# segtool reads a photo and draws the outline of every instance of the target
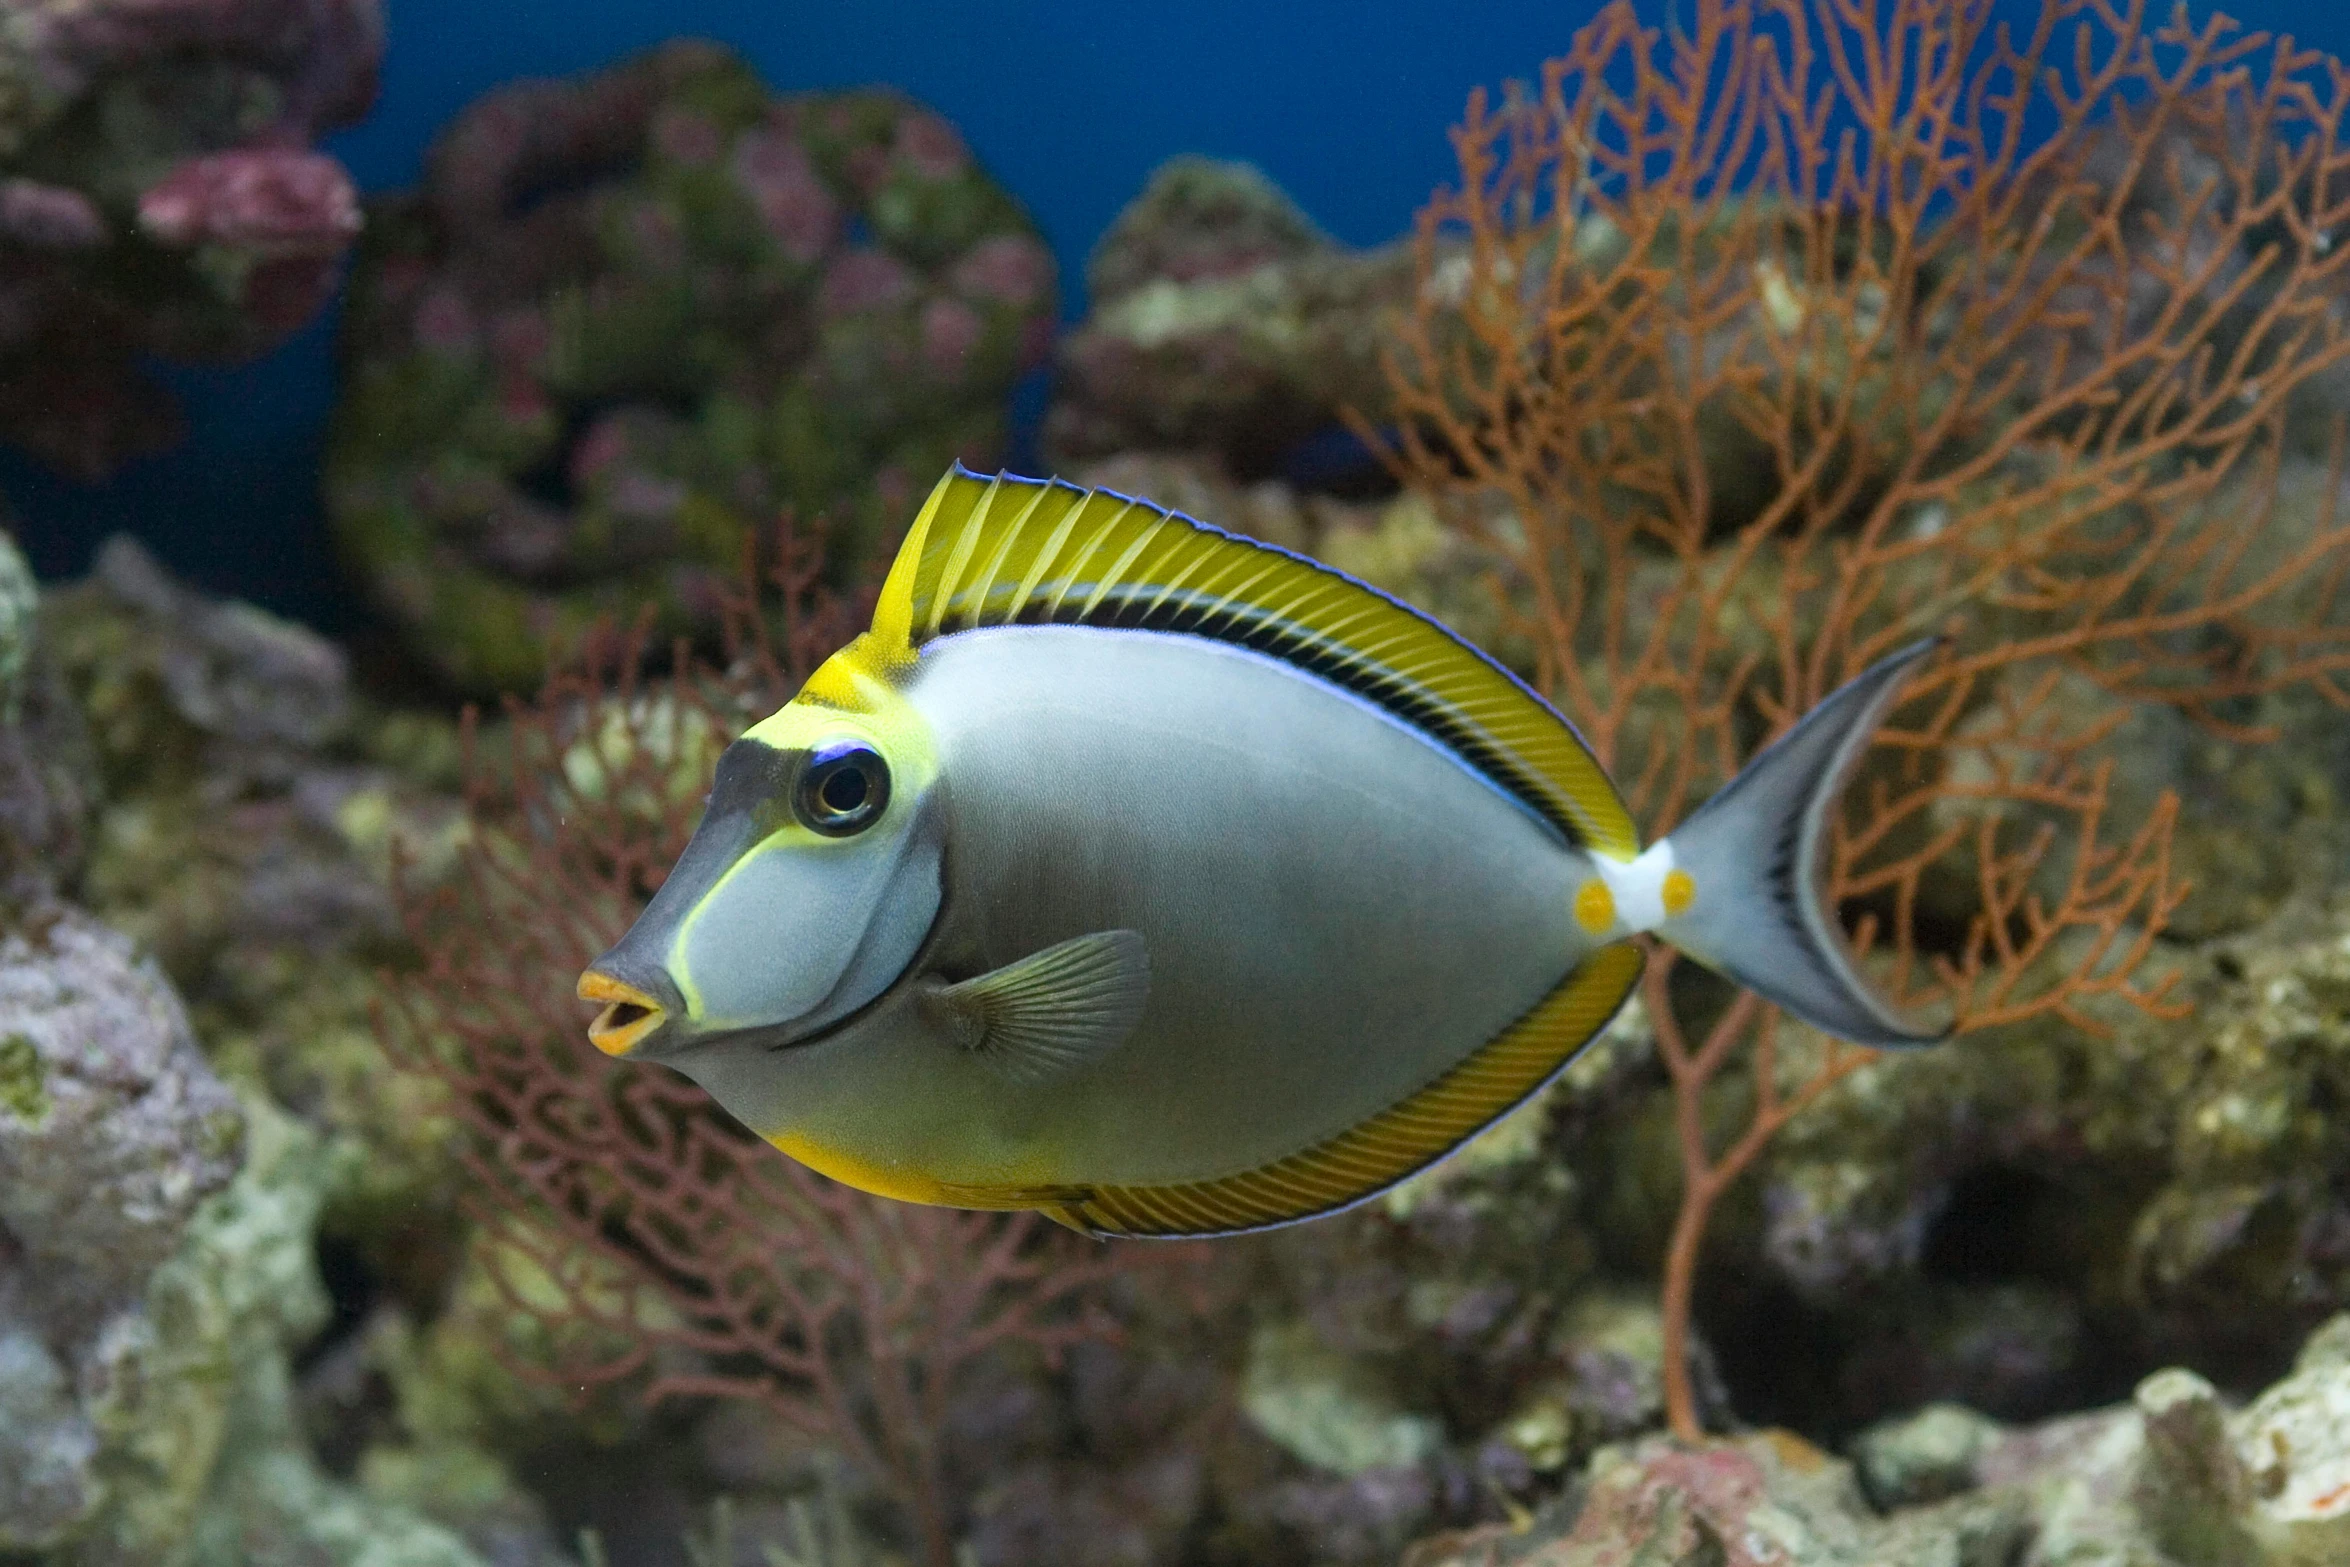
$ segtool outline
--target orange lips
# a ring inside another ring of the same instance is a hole
[[[635,987],[590,969],[579,978],[575,993],[583,1000],[606,1002],[604,1009],[588,1027],[589,1041],[608,1056],[621,1057],[666,1020],[666,1012],[659,1002]]]

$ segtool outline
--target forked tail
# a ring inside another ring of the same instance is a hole
[[[1649,931],[1826,1033],[1873,1048],[1934,1044],[1947,1034],[1904,1017],[1858,972],[1826,896],[1823,876],[1830,816],[1843,785],[1908,673],[1937,646],[1929,639],[1888,656],[1830,694],[1670,834],[1629,864],[1602,867],[1617,914],[1631,928]]]

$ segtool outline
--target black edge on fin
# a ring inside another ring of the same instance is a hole
[[[1447,1156],[1548,1083],[1613,1017],[1640,974],[1645,957],[1639,945],[1625,940],[1598,949],[1523,1018],[1417,1092],[1344,1132],[1264,1166],[1215,1179],[1175,1184],[1066,1188],[1028,1194],[1030,1205],[1064,1208],[1055,1220],[1097,1235],[1131,1238],[1192,1238],[1278,1227],[1335,1212],[1371,1199]]]
[[[1058,481],[974,474],[958,465],[943,480],[891,580],[906,579],[906,626],[913,646],[961,632],[1011,625],[1074,625],[1192,635],[1241,646],[1300,668],[1415,725],[1522,802],[1571,842],[1622,860],[1638,853],[1638,835],[1612,783],[1567,720],[1503,665],[1434,619],[1370,585],[1295,552],[1237,536],[1142,500]]]
[[[1657,935],[1827,1034],[1873,1048],[1899,1048],[1935,1044],[1949,1033],[1902,1017],[1857,970],[1825,893],[1822,877],[1831,815],[1846,779],[1913,668],[1940,645],[1928,638],[1889,655],[1831,693],[1668,836],[1674,864],[1689,874],[1697,891],[1690,909],[1657,925]]]

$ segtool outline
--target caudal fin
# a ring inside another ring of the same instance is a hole
[[[1654,929],[1664,939],[1828,1034],[1875,1048],[1935,1043],[1947,1034],[1902,1016],[1858,973],[1824,891],[1823,872],[1831,812],[1848,776],[1909,672],[1937,646],[1928,639],[1888,656],[1829,695],[1652,850],[1661,873],[1688,877],[1673,883]]]

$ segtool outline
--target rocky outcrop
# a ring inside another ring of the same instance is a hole
[[[1346,409],[1376,422],[1389,402],[1379,359],[1388,314],[1408,304],[1416,285],[1413,256],[1402,243],[1362,253],[1340,245],[1319,231],[1287,196],[1250,165],[1183,157],[1163,166],[1104,236],[1087,268],[1091,313],[1060,347],[1055,401],[1045,429],[1046,454],[1060,465],[1134,451],[1212,451],[1237,475],[1252,482],[1297,466],[1299,445],[1337,428]]]
[[[143,356],[216,362],[265,352],[313,317],[326,300],[361,222],[357,190],[341,164],[307,146],[316,136],[354,121],[372,102],[383,39],[379,0],[22,0],[9,6],[0,26],[0,436],[70,471],[93,477],[176,438],[179,413],[169,393],[137,367]]]
[[[1010,388],[1048,349],[1054,316],[1053,259],[1026,218],[940,115],[893,92],[772,95],[741,60],[711,45],[676,43],[594,76],[505,87],[466,110],[435,142],[423,190],[382,204],[359,261],[344,338],[344,393],[333,434],[326,499],[347,561],[420,659],[468,689],[522,689],[594,622],[656,609],[663,632],[706,631],[750,544],[784,508],[824,539],[838,580],[848,581],[957,456],[985,465],[1001,453]]]

